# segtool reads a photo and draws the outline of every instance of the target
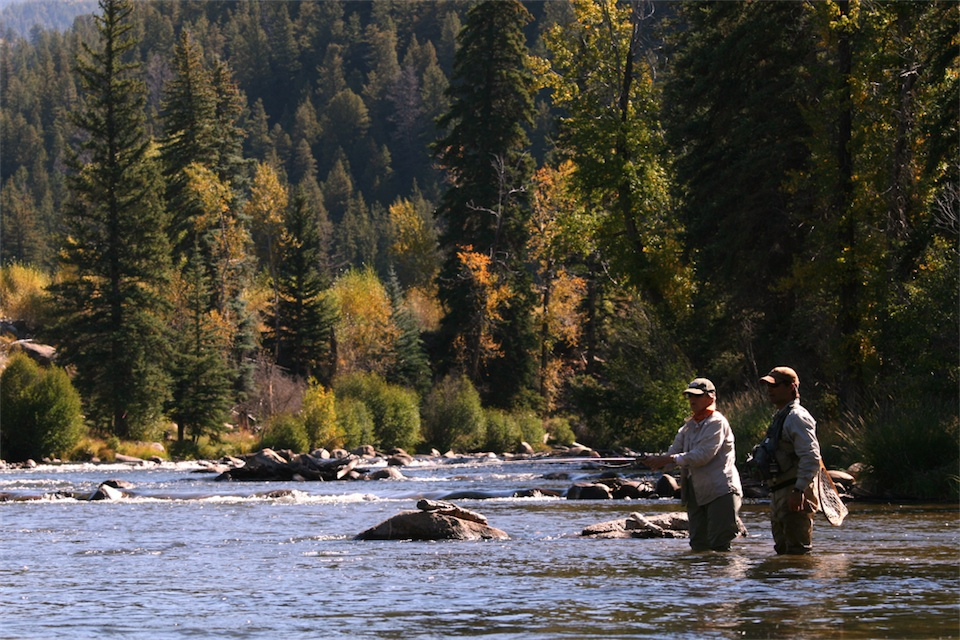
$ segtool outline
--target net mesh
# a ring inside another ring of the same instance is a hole
[[[824,467],[820,467],[818,487],[820,502],[820,507],[827,519],[832,525],[837,526],[841,525],[848,512],[847,508],[841,499],[832,480]]]

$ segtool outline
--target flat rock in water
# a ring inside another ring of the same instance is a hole
[[[685,513],[664,513],[647,517],[635,512],[626,518],[617,520],[607,521],[586,527],[581,532],[581,536],[607,539],[638,538],[684,538],[689,536],[687,517]]]

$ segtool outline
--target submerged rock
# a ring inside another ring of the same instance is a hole
[[[111,480],[100,484],[97,490],[86,499],[92,501],[107,500],[118,500],[124,497],[124,492],[117,488],[111,485]]]

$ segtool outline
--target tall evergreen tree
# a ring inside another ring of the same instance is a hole
[[[336,311],[329,293],[329,283],[321,271],[325,258],[316,212],[308,208],[308,199],[303,189],[298,189],[286,213],[284,228],[279,245],[280,258],[278,266],[277,298],[272,310],[270,342],[276,345],[280,364],[288,368],[294,375],[306,377],[313,376],[326,386],[331,383],[333,364],[330,360]]]
[[[203,65],[202,52],[187,30],[181,36],[174,53],[174,76],[165,88],[162,118],[163,123],[162,156],[167,184],[167,199],[174,214],[173,225],[174,244],[179,253],[185,253],[195,244],[195,218],[202,214],[191,207],[186,193],[187,175],[185,169],[195,163],[212,169],[216,164],[218,139],[215,124],[217,97],[208,73]]]
[[[245,185],[244,181],[246,161],[243,156],[243,143],[246,133],[240,125],[240,120],[246,108],[246,101],[234,79],[230,67],[223,61],[218,59],[214,64],[211,73],[211,81],[216,100],[214,118],[215,122],[214,126],[217,152],[216,167],[220,178],[230,183],[234,189],[240,189]]]
[[[440,298],[447,311],[442,324],[449,355],[490,399],[502,404],[512,404],[534,387],[535,368],[533,355],[534,335],[530,315],[531,303],[530,284],[523,263],[530,207],[526,187],[532,175],[532,160],[525,153],[527,142],[525,127],[532,123],[534,87],[522,28],[532,17],[518,1],[479,3],[471,8],[459,37],[448,94],[452,105],[438,122],[447,132],[433,147],[450,182],[437,211],[445,226],[441,244],[447,255],[440,279]],[[471,251],[486,255],[498,280],[510,290],[511,301],[493,327],[479,302],[472,279],[464,277],[461,251]],[[497,348],[482,349],[483,336],[491,336]],[[500,355],[484,359],[481,353]]]
[[[63,279],[53,290],[60,320],[55,329],[65,363],[76,366],[78,386],[86,403],[86,415],[97,425],[121,437],[142,436],[159,420],[171,386],[165,367],[169,348],[164,322],[168,306],[165,289],[169,280],[169,247],[166,234],[167,221],[159,170],[144,129],[145,88],[137,77],[138,65],[130,59],[137,42],[133,39],[130,0],[100,0],[100,14],[95,16],[100,44],[83,43],[83,56],[78,59],[76,69],[85,100],[72,119],[82,134],[79,151],[70,157],[71,202],[66,214],[70,235],[61,256]]]
[[[170,417],[178,426],[178,440],[183,441],[188,435],[195,443],[201,435],[212,435],[219,432],[227,417],[231,399],[230,373],[227,365],[226,351],[210,315],[210,298],[209,275],[199,248],[195,247],[191,252],[182,275],[178,308],[173,321],[176,348],[173,360],[173,390]]]

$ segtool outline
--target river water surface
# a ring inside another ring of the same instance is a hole
[[[105,479],[132,481],[136,497],[90,502],[61,497],[0,503],[0,638],[404,638],[943,638],[960,637],[960,520],[957,506],[852,504],[844,526],[834,528],[818,515],[813,556],[777,557],[773,552],[765,502],[744,505],[742,517],[750,533],[729,554],[691,552],[685,539],[596,540],[578,536],[585,526],[639,512],[649,514],[683,509],[676,500],[570,501],[556,497],[461,499],[456,504],[483,514],[512,539],[498,542],[451,542],[354,541],[353,536],[403,510],[415,509],[417,498],[441,498],[458,491],[485,491],[509,496],[516,489],[544,488],[563,492],[578,478],[598,473],[575,462],[511,462],[492,460],[404,467],[405,480],[322,483],[219,483],[186,464],[149,467],[69,465],[0,471],[0,492],[28,495],[94,491]],[[280,489],[294,490],[278,498],[256,495]]]

